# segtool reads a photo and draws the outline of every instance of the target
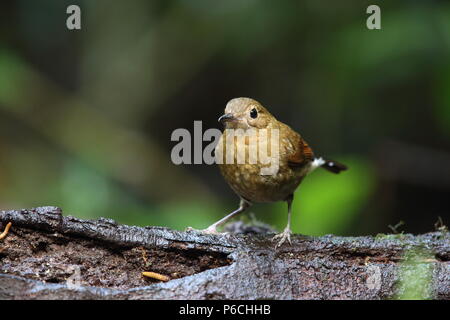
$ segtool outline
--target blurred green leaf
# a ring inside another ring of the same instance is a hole
[[[22,66],[19,59],[11,52],[1,47],[0,48],[0,106],[3,104],[5,107],[17,104],[15,102],[21,99],[21,90],[23,86],[22,82],[23,78]]]
[[[61,200],[63,204],[63,208],[68,212],[76,212],[77,216],[81,218],[89,218],[99,216],[106,213],[112,199],[111,194],[112,191],[109,180],[91,168],[84,166],[77,162],[73,161],[69,161],[61,178]]]
[[[187,227],[192,227],[198,229],[203,229],[215,222],[215,218],[219,212],[219,220],[221,210],[215,205],[206,200],[205,202],[177,203],[168,204],[161,206],[158,210],[159,219],[157,224],[180,230],[183,230]],[[224,217],[227,212],[223,212]]]
[[[293,205],[292,228],[294,232],[309,235],[321,235],[331,233],[339,234],[343,233],[348,225],[355,219],[361,208],[366,202],[374,189],[375,179],[373,171],[368,162],[362,159],[356,157],[352,158],[347,158],[335,157],[350,167],[348,171],[343,172],[338,175],[334,175],[324,170],[317,170],[305,179],[295,193],[295,199]],[[278,206],[278,212],[286,212],[286,204]],[[279,223],[286,223],[286,215],[280,215]]]
[[[436,101],[434,105],[435,119],[438,126],[442,133],[450,136],[450,64],[448,67],[441,71],[437,80],[434,88]]]

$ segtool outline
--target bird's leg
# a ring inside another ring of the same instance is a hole
[[[247,201],[241,198],[239,208],[234,211],[218,221],[211,225],[207,228],[201,231],[207,233],[212,234],[216,234],[218,233],[217,228],[218,227],[224,224],[229,220],[235,216],[249,208],[251,204]]]
[[[282,245],[286,240],[291,244],[291,241],[290,236],[292,232],[290,228],[291,224],[291,212],[293,199],[293,195],[291,195],[285,200],[287,201],[288,209],[288,218],[287,225],[282,233],[276,235],[272,238],[272,242],[279,239],[278,243],[276,244],[276,248]]]

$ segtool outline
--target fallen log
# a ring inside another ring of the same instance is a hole
[[[244,234],[207,235],[194,231],[181,232],[161,227],[142,227],[122,225],[110,219],[84,220],[62,215],[62,210],[56,207],[41,207],[32,209],[0,211],[0,234],[9,222],[13,224],[6,236],[0,242],[0,299],[390,299],[400,297],[407,291],[410,280],[418,278],[422,297],[436,299],[450,299],[450,235],[446,229],[421,235],[402,234],[359,237],[341,237],[330,235],[319,237],[295,235],[292,239],[292,246],[284,245],[276,250],[269,234],[254,234],[254,228],[242,226],[239,231]],[[150,277],[142,276],[147,271]],[[416,277],[417,270],[423,271]]]

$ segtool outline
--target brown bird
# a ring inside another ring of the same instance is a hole
[[[217,233],[217,227],[224,224],[233,217],[249,208],[254,202],[265,202],[286,201],[288,206],[288,218],[287,225],[283,232],[275,236],[273,240],[279,239],[277,247],[287,241],[291,242],[291,210],[294,192],[305,176],[318,167],[322,167],[334,173],[338,173],[348,168],[346,166],[337,162],[315,157],[313,151],[302,137],[287,125],[279,121],[265,108],[258,102],[249,98],[235,98],[227,103],[224,114],[218,120],[226,127],[216,147],[216,159],[223,177],[240,198],[240,207],[202,231],[209,233]],[[267,150],[267,157],[262,161],[261,157],[255,163],[255,157],[261,156],[262,148]],[[249,159],[254,155],[253,162]]]

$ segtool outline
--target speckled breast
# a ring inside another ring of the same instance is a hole
[[[287,165],[287,161],[283,156],[284,152],[280,152],[278,169],[276,173],[268,175],[263,175],[261,169],[270,165],[256,164],[237,164],[237,152],[234,153],[234,163],[230,164],[218,164],[218,165],[223,176],[232,189],[240,196],[249,201],[254,202],[267,202],[284,201],[287,197],[293,193],[300,183],[306,173],[301,169],[293,169]],[[221,137],[216,148],[216,155],[218,149],[223,147],[223,139]],[[236,145],[237,148],[249,148],[245,143]],[[226,150],[222,149],[225,155]]]

